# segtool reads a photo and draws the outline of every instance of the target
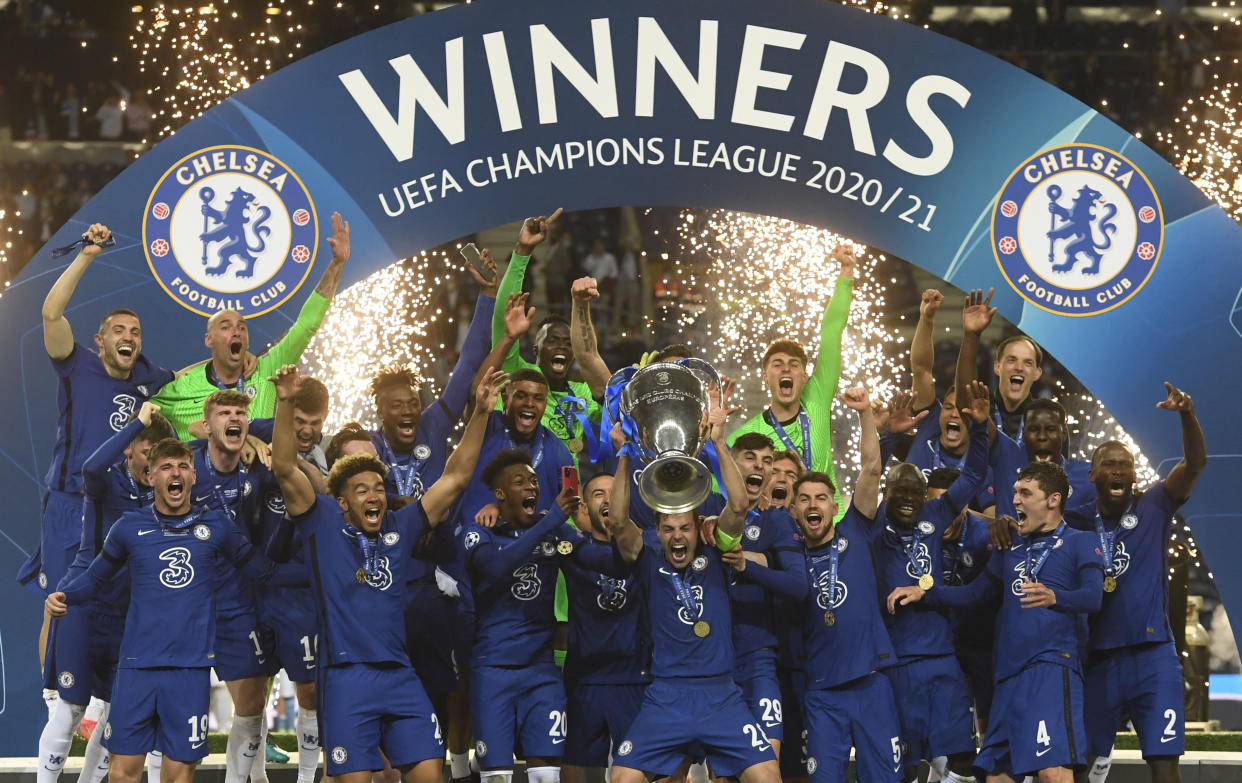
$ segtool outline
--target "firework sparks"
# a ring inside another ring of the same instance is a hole
[[[1237,111],[1238,82],[1216,82],[1207,93],[1189,99],[1173,119],[1173,130],[1156,134],[1159,140],[1170,146],[1170,155],[1178,169],[1235,219],[1242,219],[1242,149],[1242,130]]]

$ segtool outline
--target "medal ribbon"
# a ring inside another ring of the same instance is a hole
[[[830,592],[827,609],[832,610],[835,603],[838,581],[838,572],[840,551],[838,547],[839,541],[835,539],[830,542],[829,563],[828,571],[830,587]]]
[[[212,464],[209,452],[205,452],[203,461],[212,483],[212,495],[222,508],[230,517],[231,521],[236,525],[239,519],[239,512],[243,499],[243,481],[247,473],[245,467],[239,462],[238,467],[234,475],[236,480],[235,499],[231,505],[228,501],[221,487],[221,481]]]
[[[1097,512],[1096,521],[1096,530],[1099,537],[1105,572],[1106,576],[1115,576],[1114,558],[1116,546],[1117,531],[1107,531],[1100,516]]]
[[[236,383],[232,385],[221,382],[214,370],[213,361],[208,361],[206,365],[206,374],[208,381],[221,390],[235,389],[237,392],[245,393],[245,378],[240,376]]]
[[[797,449],[788,434],[772,412],[770,408],[764,410],[764,419],[772,428],[786,449],[798,453],[805,469],[812,470],[812,455],[809,417],[803,408],[799,409],[798,417],[802,438],[803,449]]]
[[[380,430],[382,450],[380,456],[381,460],[386,464],[393,475],[399,496],[410,496],[417,499],[421,497],[424,491],[421,479],[421,469],[430,457],[419,460],[414,459],[412,455],[401,463],[381,426]]]
[[[537,469],[543,459],[544,453],[544,432],[541,425],[537,425],[531,451],[532,467]],[[515,449],[519,448],[518,444],[514,440],[508,427],[506,425],[505,434],[508,449]]]
[[[574,423],[575,417],[581,426],[590,461],[594,463],[599,461],[600,441],[607,434],[603,432],[597,437],[592,427],[587,414],[587,401],[568,393],[556,404],[556,412],[561,416],[570,437],[574,437]]]
[[[1048,557],[1055,547],[1056,543],[1062,536],[1067,524],[1062,520],[1050,538],[1043,538],[1035,543],[1034,547],[1028,543],[1027,549],[1025,567],[1027,579],[1031,581],[1036,581],[1039,573]],[[1037,548],[1041,550],[1036,562],[1032,566],[1031,559],[1032,548]]]
[[[113,247],[116,243],[115,237],[111,237],[101,242],[95,243],[88,239],[84,234],[82,238],[68,245],[53,249],[50,254],[54,258],[58,258],[68,254],[77,248],[86,246],[90,244],[97,244],[103,248]]]
[[[698,620],[698,605],[695,599],[692,591],[685,583],[681,576],[675,572],[662,571],[667,574],[672,584],[680,602],[687,612],[690,619],[690,623],[693,624]]]
[[[124,477],[130,490],[132,495],[137,498],[140,506],[146,506],[151,505],[154,499],[154,491],[153,487],[148,487],[144,490],[140,489],[132,474],[128,459],[125,463]]]
[[[201,512],[189,514],[183,519],[174,522],[160,516],[156,511],[154,505],[148,506],[156,525],[162,528],[169,528],[179,531],[184,531],[191,525],[196,522],[201,515]]]
[[[358,543],[362,553],[363,567],[365,573],[368,578],[376,577],[379,573],[378,564],[378,541],[370,538],[362,531],[350,526],[345,529],[354,536]]]
[[[911,566],[917,575],[916,578],[922,577],[926,573],[923,569],[917,558],[918,545],[922,544],[927,534],[922,533],[916,524],[913,536],[908,540],[903,536],[899,536],[908,560]]]

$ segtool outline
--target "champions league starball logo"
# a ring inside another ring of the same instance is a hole
[[[1049,312],[1074,317],[1100,314],[1124,304],[1142,288],[1153,272],[1160,255],[1163,238],[1163,211],[1149,180],[1129,160],[1105,148],[1087,144],[1071,144],[1042,151],[1023,162],[1008,179],[997,198],[991,222],[992,249],[1000,269],[1013,289],[1029,302]]]
[[[208,317],[221,310],[235,310],[246,316],[260,315],[281,305],[297,291],[314,265],[318,232],[316,211],[303,182],[279,160],[259,149],[234,145],[202,149],[182,159],[167,170],[152,191],[143,218],[143,246],[150,268],[164,290],[186,308]]]

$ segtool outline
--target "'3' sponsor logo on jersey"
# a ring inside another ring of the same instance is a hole
[[[697,619],[702,617],[704,608],[703,597],[703,588],[699,585],[694,585],[690,587],[697,607],[697,618],[691,618],[685,606],[682,605],[678,599],[678,619],[683,623],[689,625],[693,625]]]
[[[109,416],[109,424],[114,431],[118,432],[123,429],[130,420],[136,408],[136,400],[134,396],[127,394],[119,394],[113,397],[113,403],[117,405],[117,410]]]
[[[170,564],[159,572],[160,582],[167,587],[175,589],[183,588],[189,585],[194,577],[194,570],[190,563],[191,553],[189,548],[179,546],[166,549],[158,555],[159,559]]]
[[[389,566],[389,560],[387,556],[380,555],[377,559],[377,569],[376,573],[365,576],[366,583],[370,586],[382,591],[386,590],[392,585],[393,581],[392,575]]]
[[[906,565],[906,572],[909,577],[916,580],[923,574],[933,573],[930,554],[927,545],[921,542],[916,545],[914,553],[914,559],[918,564],[920,568],[920,573],[915,572],[913,564],[908,561]]]
[[[540,595],[541,587],[541,581],[538,576],[538,568],[536,564],[528,563],[517,568],[513,573],[514,581],[511,587],[511,594],[520,600],[532,600]]]

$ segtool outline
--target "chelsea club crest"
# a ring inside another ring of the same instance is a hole
[[[1088,144],[1068,144],[1039,152],[1026,160],[1013,172],[996,199],[991,222],[992,249],[1000,269],[1013,289],[1029,302],[1048,312],[1073,317],[1095,315],[1119,307],[1136,294],[1150,278],[1160,257],[1164,229],[1162,208],[1150,181],[1131,161],[1105,148]]]
[[[246,316],[260,315],[281,305],[299,289],[315,263],[318,229],[315,209],[304,183],[280,161],[262,150],[238,145],[225,145],[203,149],[183,158],[167,170],[152,191],[143,216],[143,247],[151,270],[165,291],[187,309],[208,317],[222,310],[235,310]]]

